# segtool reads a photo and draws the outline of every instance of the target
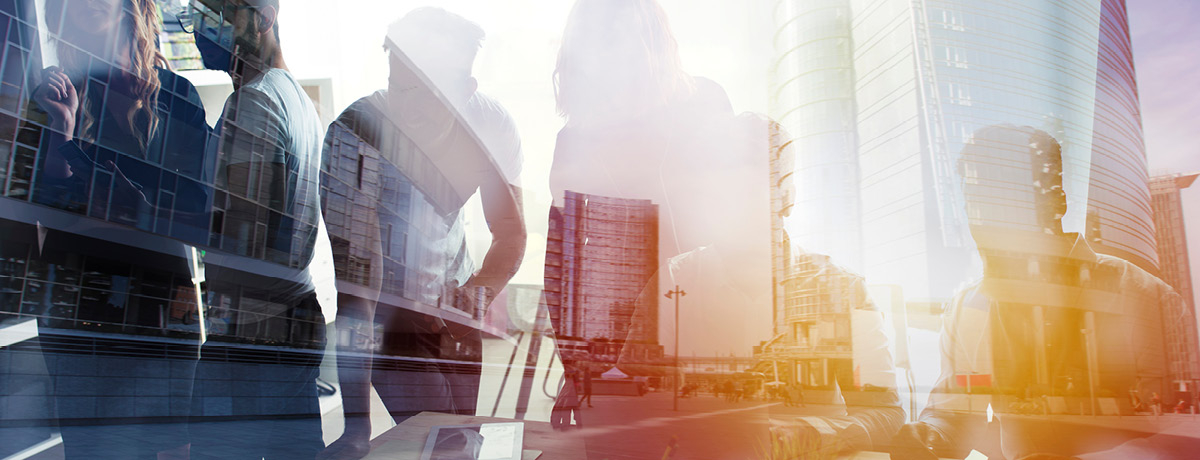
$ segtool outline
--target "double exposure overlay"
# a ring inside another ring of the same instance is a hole
[[[0,459],[462,459],[469,460],[568,459],[1187,459],[1200,453],[1200,352],[1185,221],[1198,213],[1189,191],[1200,166],[1156,153],[1142,112],[1150,113],[1135,63],[1163,42],[1135,40],[1136,5],[1120,0],[399,0],[0,0]],[[1154,80],[1192,80],[1186,72]]]

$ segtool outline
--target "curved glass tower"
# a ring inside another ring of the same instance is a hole
[[[776,3],[774,15],[778,28],[774,36],[774,45],[777,55],[772,68],[772,116],[790,136],[793,159],[794,208],[783,226],[792,243],[807,252],[830,255],[839,263],[856,270],[861,269],[862,255],[859,188],[853,43],[851,29],[850,0],[793,1],[787,0]]]
[[[785,224],[791,242],[809,252],[828,254],[840,264],[865,275],[869,282],[900,285],[910,297],[947,298],[965,278],[973,248],[959,186],[958,155],[979,128],[996,125],[1028,126],[1050,133],[1063,148],[1069,207],[1063,223],[1066,231],[1086,233],[1099,251],[1124,258],[1154,273],[1157,268],[1144,153],[1125,9],[1122,1],[1019,2],[859,0],[811,2],[781,1],[775,5],[775,22],[772,115],[793,138],[795,207]],[[1007,211],[990,217],[1019,226],[1031,209],[1022,197],[996,189]]]
[[[1159,267],[1148,182],[1147,167],[1140,108],[1125,0],[1103,0],[1097,64],[1097,84],[1089,204],[1098,219],[1098,234],[1090,235],[1100,251],[1124,258],[1155,274]]]

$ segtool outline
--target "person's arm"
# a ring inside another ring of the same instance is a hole
[[[163,71],[165,77],[163,83],[173,88],[182,88],[178,97],[160,94],[160,98],[171,97],[171,109],[166,117],[160,121],[161,130],[164,134],[163,157],[164,167],[180,173],[181,177],[176,183],[172,217],[174,221],[171,231],[172,236],[199,243],[207,242],[211,221],[213,190],[211,185],[216,145],[212,138],[212,129],[208,126],[202,101],[194,87],[183,78]]]
[[[476,287],[485,287],[487,297],[482,304],[487,305],[505,286],[516,273],[523,258],[527,237],[523,219],[520,188],[504,182],[498,174],[493,179],[485,182],[480,188],[480,196],[484,212],[484,217],[493,238],[479,269],[463,286],[467,298],[476,301]]]
[[[288,153],[282,143],[284,136],[281,108],[260,91],[244,88],[241,92],[234,94],[223,116],[220,150],[228,179],[227,186],[230,192],[276,210],[284,200],[283,191],[284,177],[273,177],[284,163]],[[261,183],[254,173],[258,172],[260,168],[264,168]],[[234,171],[242,172],[235,176]]]
[[[521,142],[516,126],[508,112],[498,102],[479,94],[476,100],[480,105],[480,119],[471,125],[495,167],[486,173],[484,180],[480,187],[480,196],[486,222],[492,235],[492,241],[477,273],[465,284],[469,289],[478,286],[486,287],[490,298],[500,292],[517,271],[523,258],[526,242],[526,232],[522,207],[522,194],[518,179],[522,165]]]
[[[884,324],[882,315],[868,304],[854,313],[856,334],[855,347],[866,347],[865,351],[856,349],[855,354],[868,356],[860,360],[856,357],[857,374],[865,384],[870,382],[875,388],[856,388],[853,376],[841,374],[834,375],[846,405],[846,416],[800,416],[792,423],[785,419],[774,423],[774,432],[798,437],[800,446],[806,449],[817,449],[829,453],[887,449],[894,435],[904,423],[904,414],[895,382],[895,372],[888,345],[888,338],[883,328]]]

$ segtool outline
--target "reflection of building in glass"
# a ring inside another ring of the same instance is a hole
[[[794,207],[795,190],[794,185],[794,156],[791,143],[786,134],[777,123],[770,123],[770,152],[769,163],[771,207],[771,228],[772,300],[773,310],[772,314],[773,336],[777,336],[786,330],[785,293],[782,284],[788,273],[792,257],[791,242],[784,224]]]
[[[35,235],[38,224],[47,230],[45,242],[19,237],[9,238],[16,258],[26,257],[26,250],[37,252],[44,242],[46,251],[63,253],[60,262],[51,264],[50,272],[61,272],[59,278],[30,271],[29,278],[49,281],[53,286],[40,286],[64,295],[55,297],[56,313],[45,318],[79,327],[150,336],[166,336],[171,329],[200,331],[193,321],[190,326],[174,325],[184,317],[179,308],[165,306],[172,300],[194,299],[194,295],[184,295],[179,289],[195,289],[186,256],[191,244],[206,250],[209,264],[246,272],[238,286],[212,286],[205,299],[228,308],[237,315],[239,298],[261,289],[263,279],[300,280],[306,252],[283,242],[275,242],[277,247],[296,250],[271,251],[271,223],[290,222],[289,230],[307,234],[297,216],[254,203],[258,233],[248,241],[222,236],[224,220],[221,210],[229,201],[244,200],[248,191],[213,190],[213,174],[203,157],[184,158],[176,153],[151,150],[144,155],[101,147],[98,162],[111,159],[141,189],[150,208],[133,215],[117,206],[118,187],[106,186],[115,180],[111,171],[98,167],[83,171],[94,186],[80,199],[54,199],[63,186],[49,183],[38,174],[45,148],[45,115],[30,107],[33,79],[26,76],[40,72],[35,29],[11,16],[2,16],[13,31],[4,51],[3,93],[7,102],[0,110],[0,162],[4,186],[3,217],[12,228],[5,235]],[[234,326],[208,331],[211,339],[279,343],[280,332],[246,330],[252,326]],[[66,308],[66,304],[94,299],[105,299],[112,313],[92,318],[93,309]],[[135,313],[143,289],[158,293],[151,313]],[[182,106],[189,94],[170,94],[177,113],[200,108]],[[249,256],[244,258],[213,250],[207,244],[220,245],[222,241],[234,252]],[[312,320],[298,317],[285,319],[281,331],[292,329],[292,322]],[[55,246],[58,231],[70,234],[63,246]],[[163,93],[186,90],[181,82],[178,88],[164,84]],[[87,83],[100,92],[105,89],[93,76]],[[189,308],[192,322],[196,315],[194,306]],[[71,234],[82,229],[93,235]],[[30,294],[28,303],[40,296]],[[220,302],[212,299],[232,295]],[[106,279],[91,285],[97,277]]]
[[[977,130],[962,154],[963,185],[971,231],[984,267],[984,279],[960,289],[944,318],[943,350],[952,369],[945,369],[934,399],[949,405],[956,391],[988,386],[993,393],[1016,395],[1026,392],[1071,398],[1096,398],[1136,391],[1174,396],[1176,386],[1196,376],[1194,320],[1183,302],[1168,285],[1131,262],[1116,257],[1096,254],[1081,235],[1062,232],[1059,220],[1065,210],[1057,142],[1045,131],[999,124]],[[1121,402],[1126,414],[1133,409]]]
[[[834,383],[836,373],[852,373],[853,361],[851,327],[853,309],[866,305],[867,300],[862,277],[851,274],[834,265],[829,256],[804,252],[805,248],[793,244],[788,228],[784,222],[802,203],[794,202],[807,192],[814,191],[806,187],[796,190],[794,147],[806,145],[789,139],[777,124],[772,124],[771,139],[772,151],[770,169],[771,192],[773,309],[773,339],[756,347],[756,358],[761,360],[759,371],[769,371],[783,380],[815,386],[825,386]],[[824,222],[828,227],[822,230],[817,226],[810,226],[810,230],[819,230],[832,237],[836,232],[832,222]],[[811,168],[800,166],[799,170],[815,173]],[[769,360],[771,365],[763,368]]]
[[[606,197],[566,191],[563,206],[551,208],[545,275],[545,296],[559,345],[562,349],[589,352],[593,359],[616,360],[618,353],[627,359],[640,360],[662,357],[662,348],[658,341],[658,284],[655,276],[658,258],[658,206],[648,201]]]
[[[349,107],[330,128],[326,141],[322,180],[322,205],[333,252],[338,292],[344,301],[377,302],[376,319],[385,324],[387,336],[373,350],[394,357],[426,356],[477,361],[482,352],[478,341],[457,341],[449,334],[433,332],[423,325],[433,318],[480,328],[465,304],[458,305],[449,300],[458,281],[455,276],[463,270],[474,270],[474,265],[465,249],[457,194],[448,185],[448,180],[427,155],[386,117],[371,100],[363,100]],[[338,340],[345,345],[351,338],[349,330],[343,327]]]
[[[1063,145],[1070,208],[1064,224],[1068,231],[1083,231],[1094,221],[1102,238],[1100,247],[1151,271],[1155,270],[1154,237],[1150,221],[1144,157],[1123,2],[1048,2],[1032,0],[1004,3],[953,1],[862,0],[781,1],[775,12],[779,31],[776,45],[774,117],[796,138],[797,205],[785,225],[792,243],[830,257],[857,272],[856,259],[861,257],[861,272],[874,284],[899,284],[908,296],[946,300],[965,279],[972,246],[955,168],[958,154],[979,127],[1000,124],[1028,125],[1047,131]],[[1097,212],[1089,223],[1088,209]]]
[[[1123,394],[1131,390],[1157,392],[1174,401],[1176,390],[1194,392],[1193,381],[1197,377],[1195,321],[1187,306],[1169,287],[1125,261],[1071,248],[1074,241],[1031,232],[1023,235],[1008,233],[1002,237],[1020,242],[1030,250],[980,250],[987,261],[985,288],[992,302],[988,322],[991,326],[977,337],[960,328],[958,340],[982,343],[994,351],[968,360],[959,354],[955,372],[961,379],[954,384],[961,389],[968,386],[963,376],[971,373],[987,380],[971,383],[1005,392],[1028,388],[1051,395],[1085,397]],[[959,305],[960,322],[969,317],[968,304]],[[1085,384],[1094,384],[1095,394],[1090,395],[1081,390]],[[1127,413],[1132,409],[1120,399],[1121,410]]]

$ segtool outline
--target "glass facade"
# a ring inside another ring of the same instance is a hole
[[[1148,189],[1143,185],[1148,182],[1146,159],[1140,108],[1126,4],[1124,0],[1105,0],[1102,5],[1097,66],[1097,82],[1093,145],[1089,205],[1099,218],[1099,233],[1095,238],[1104,251],[1133,261],[1146,270],[1157,273],[1160,261],[1155,242],[1154,218]]]
[[[581,348],[594,358],[615,362],[618,354],[626,354],[629,360],[642,361],[663,356],[658,339],[658,285],[656,276],[658,255],[658,206],[648,200],[632,200],[591,195],[566,191],[563,206],[552,208],[547,244],[546,285],[546,302],[559,342],[564,349]],[[581,342],[574,347],[567,347],[568,340]]]
[[[777,55],[771,70],[772,84],[771,117],[785,128],[793,155],[794,207],[784,225],[792,242],[810,252],[828,254],[846,266],[861,269],[863,257],[861,238],[861,193],[859,188],[858,133],[851,9],[850,1],[780,1],[776,5],[772,15],[780,26],[776,31],[773,45]]]

